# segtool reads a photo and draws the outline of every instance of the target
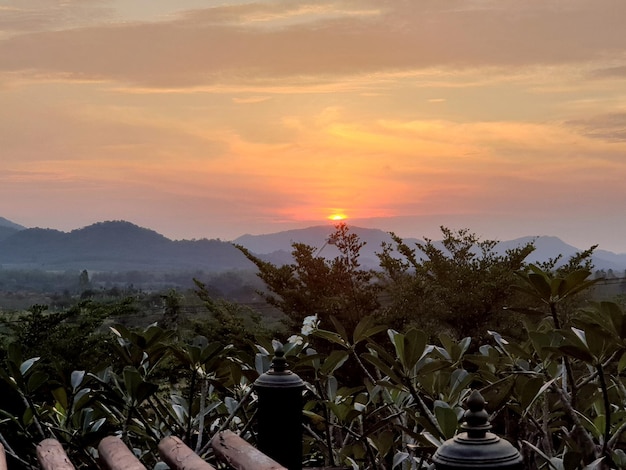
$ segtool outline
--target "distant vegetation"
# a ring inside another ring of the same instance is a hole
[[[623,281],[604,283],[593,270],[593,247],[563,259],[553,258],[537,264],[526,261],[534,249],[533,241],[499,252],[495,241],[482,239],[470,231],[442,228],[442,240],[405,241],[395,235],[378,250],[378,270],[360,265],[365,242],[341,223],[326,241],[337,256],[324,258],[317,247],[294,242],[288,263],[276,263],[241,246],[231,246],[251,269],[233,269],[221,271],[89,272],[85,268],[52,273],[41,270],[0,269],[1,349],[0,389],[3,399],[0,437],[15,465],[34,469],[33,447],[41,438],[53,436],[63,442],[81,468],[94,468],[93,446],[104,436],[117,431],[131,448],[137,449],[148,468],[154,467],[155,445],[163,435],[176,434],[211,461],[206,441],[218,429],[232,428],[254,442],[252,419],[256,402],[250,385],[268,366],[275,347],[283,347],[292,368],[307,381],[305,413],[305,459],[307,464],[372,469],[425,469],[436,447],[455,434],[469,391],[477,388],[486,397],[494,428],[521,449],[529,468],[624,468],[626,464],[626,384],[620,374],[626,367],[626,315],[623,309]],[[144,233],[156,244],[165,243],[158,235]]]

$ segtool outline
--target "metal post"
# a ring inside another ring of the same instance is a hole
[[[468,409],[464,415],[465,420],[460,429],[465,431],[446,441],[436,452],[433,458],[435,469],[440,470],[481,469],[491,469],[522,470],[524,467],[521,455],[510,443],[489,432],[491,426],[488,420],[488,414],[484,409],[485,401],[481,394],[475,389],[467,400]]]
[[[257,428],[258,434],[258,448],[262,452],[290,470],[302,470],[302,391],[305,385],[299,376],[288,370],[283,350],[279,349],[275,353],[270,370],[259,377],[255,382],[254,387],[258,394]]]

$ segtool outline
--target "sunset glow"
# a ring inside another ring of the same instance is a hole
[[[486,237],[506,239],[529,235],[555,235],[583,249],[599,242],[600,248],[626,252],[626,91],[623,84],[626,77],[626,3],[612,0],[553,2],[520,2],[515,0],[394,2],[335,0],[263,0],[219,2],[212,0],[90,1],[76,2],[4,0],[0,32],[0,215],[22,225],[71,230],[99,221],[124,219],[174,238],[234,238],[245,233],[266,233],[344,220],[349,211],[351,224],[393,231],[403,236],[439,236],[439,226],[467,227]]]

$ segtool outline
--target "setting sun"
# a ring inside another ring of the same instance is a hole
[[[330,220],[337,221],[341,221],[346,219],[348,217],[344,214],[334,214],[328,217]]]

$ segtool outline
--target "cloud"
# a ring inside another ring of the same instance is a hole
[[[626,113],[610,113],[590,117],[585,119],[571,120],[566,123],[574,129],[582,133],[581,134],[591,138],[603,140],[609,142],[626,142]]]
[[[592,77],[597,78],[622,78],[626,77],[626,65],[622,66],[618,66],[610,67],[594,70],[591,74]]]
[[[37,31],[57,30],[74,27],[100,23],[113,17],[113,9],[104,5],[102,0],[61,1],[57,0],[31,0],[27,2],[20,0],[5,0],[0,8],[0,38]]]
[[[466,2],[458,0],[450,2],[328,2],[319,6],[304,2],[253,3],[229,8],[219,7],[189,12],[169,21],[105,25],[32,33],[11,37],[0,42],[0,71],[28,70],[42,74],[65,74],[153,87],[195,86],[213,83],[234,82],[251,77],[348,75],[432,67],[525,66],[536,64],[566,63],[595,60],[623,51],[626,46],[626,35],[622,34],[621,20],[626,14],[626,3],[604,0],[596,2],[573,1],[554,7],[537,1],[517,2],[510,0],[480,3],[481,9],[465,9]],[[274,27],[258,28],[260,22]],[[297,25],[289,21],[298,17]]]
[[[272,99],[268,96],[251,96],[249,97],[235,97],[233,98],[233,102],[237,104],[250,104],[259,103]]]

